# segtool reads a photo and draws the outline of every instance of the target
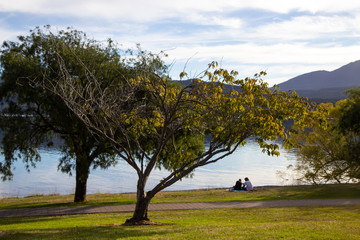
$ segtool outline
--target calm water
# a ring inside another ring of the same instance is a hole
[[[165,190],[182,190],[199,189],[219,187],[229,187],[234,185],[235,181],[239,178],[249,177],[254,186],[294,184],[290,181],[286,181],[276,173],[279,171],[287,172],[286,166],[295,162],[295,156],[281,148],[279,157],[271,157],[264,154],[255,142],[249,141],[247,145],[239,148],[235,153],[213,164],[196,169],[194,177],[183,179]],[[0,182],[0,197],[22,197],[37,194],[70,194],[74,193],[75,185],[75,177],[57,171],[57,166],[60,153],[55,151],[41,151],[42,161],[29,173],[25,171],[22,161],[16,163],[16,169],[14,173],[14,177],[12,181]],[[135,192],[136,188],[137,175],[134,170],[125,163],[120,161],[119,164],[106,170],[97,169],[91,171],[88,183],[88,194],[95,193],[112,193]],[[160,179],[166,176],[166,171],[155,170],[151,175],[148,184],[148,189],[158,183]]]

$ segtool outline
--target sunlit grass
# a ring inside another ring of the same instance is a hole
[[[151,226],[120,226],[132,215],[129,213],[103,214],[64,216],[27,217],[0,218],[0,228],[3,234],[2,239],[122,239],[251,239],[357,239],[360,235],[360,206],[344,206],[340,207],[295,207],[273,208],[227,209],[172,211],[158,211],[150,212],[150,219],[163,225]]]
[[[158,193],[152,201],[152,203],[197,202],[230,201],[245,201],[268,200],[282,200],[287,199],[291,200],[302,199],[321,199],[360,198],[360,184],[337,184],[333,185],[305,186],[283,187],[258,188],[257,191],[247,192],[231,192],[224,189],[212,189],[204,190],[184,191],[162,192]],[[6,198],[0,199],[0,209],[35,207],[50,207],[65,206],[104,205],[127,204],[133,204],[136,200],[136,194],[132,193],[125,194],[88,194],[86,203],[73,203],[73,195],[38,195],[21,198]]]
[[[360,234],[360,206],[322,207],[287,207],[265,208],[235,209],[221,209],[174,211],[149,211],[149,216],[152,221],[163,224],[155,226],[139,226],[133,227],[121,226],[127,218],[131,217],[131,213],[96,214],[88,215],[24,217],[0,218],[0,239],[139,239],[357,239]],[[348,184],[344,185],[330,185],[264,188],[251,192],[230,192],[223,189],[214,189],[193,191],[163,192],[159,193],[152,202],[154,203],[187,202],[233,201],[245,201],[291,199],[319,199],[342,198],[360,198],[360,184]],[[73,204],[73,195],[50,195],[46,196],[38,195],[21,198],[10,198],[0,199],[1,208],[39,207],[56,206],[102,205],[135,203],[135,194],[95,194],[88,196],[87,202],[83,204]]]

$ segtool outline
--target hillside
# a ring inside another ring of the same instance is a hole
[[[281,90],[295,90],[300,96],[304,96],[313,99],[317,99],[317,101],[335,101],[346,98],[348,96],[343,92],[346,90],[360,85],[360,60],[358,61],[352,62],[337,69],[333,71],[316,71],[300,75],[287,81],[283,83],[279,84]]]
[[[348,64],[337,69],[333,71],[316,71],[304,74],[291,79],[279,85],[282,90],[315,90],[337,88],[351,88],[360,85],[360,60]]]

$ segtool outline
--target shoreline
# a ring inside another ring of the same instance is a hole
[[[303,187],[309,187],[313,186],[314,187],[318,186],[331,185],[353,185],[360,184],[360,183],[330,183],[326,184],[316,184],[318,185],[313,184],[285,185],[266,185],[254,186],[254,189],[257,190],[275,188],[285,188],[290,187],[288,188]],[[232,187],[215,187],[213,188],[210,187],[206,188],[191,189],[179,190],[166,190],[166,189],[160,192],[167,193],[168,193],[175,192],[173,193],[186,192],[206,191],[215,190],[227,190],[231,188]],[[67,194],[52,193],[48,194],[34,194],[23,196],[18,197],[20,196],[1,197],[0,195],[0,199],[22,198],[38,197],[43,196],[73,196],[74,194],[75,193]],[[136,194],[136,192],[121,192],[117,193],[103,192],[98,192],[94,193],[90,193],[86,195],[88,196],[95,195],[104,195],[109,194],[107,195],[115,194],[113,195],[130,194]]]

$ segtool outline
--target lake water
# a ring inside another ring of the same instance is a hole
[[[280,148],[280,157],[271,157],[261,151],[256,142],[252,141],[248,141],[246,145],[238,148],[233,154],[215,163],[196,169],[192,178],[186,178],[176,183],[165,190],[184,190],[214,188],[223,188],[233,186],[238,178],[249,177],[254,186],[280,185],[295,184],[290,180],[285,180],[284,176],[288,177],[292,173],[287,170],[287,166],[295,162],[295,155]],[[41,151],[42,161],[38,163],[36,168],[31,169],[30,174],[26,171],[22,162],[16,162],[13,181],[0,182],[0,197],[22,197],[37,194],[73,194],[75,187],[75,177],[57,171],[58,160],[61,154],[56,151]],[[123,161],[119,161],[117,165],[105,170],[97,169],[91,171],[88,181],[88,194],[97,193],[113,193],[136,192],[136,186],[137,176],[134,170]],[[148,182],[148,189],[156,185],[163,177],[167,176],[165,171],[154,170]],[[282,172],[281,178],[278,171]]]

